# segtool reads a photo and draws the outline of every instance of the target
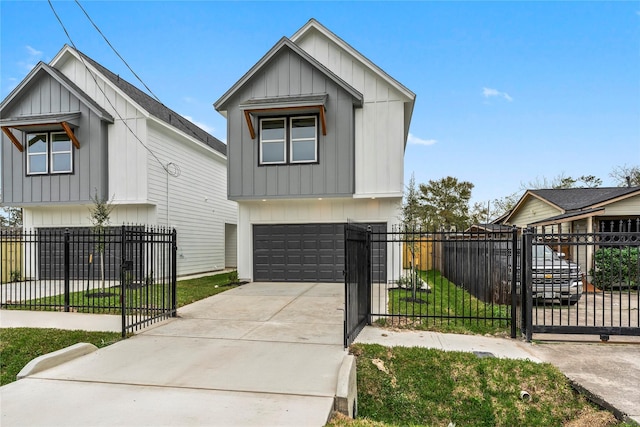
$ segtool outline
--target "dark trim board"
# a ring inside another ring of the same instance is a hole
[[[344,245],[344,223],[313,223],[311,224],[271,224],[267,225],[259,224],[253,225],[253,281],[284,282],[329,282],[344,283],[343,275],[345,258]],[[373,272],[386,275],[386,250],[382,248],[375,252],[373,261],[374,265]],[[386,229],[386,223],[371,224],[373,230]]]

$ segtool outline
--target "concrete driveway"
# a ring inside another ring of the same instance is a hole
[[[290,283],[251,283],[181,308],[178,318],[147,330],[136,336],[0,388],[3,427],[22,425],[34,426],[147,425],[321,426],[325,424],[332,410],[340,366],[346,353],[342,346],[344,293],[342,284]]]

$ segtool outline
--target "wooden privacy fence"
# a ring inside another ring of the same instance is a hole
[[[0,256],[1,264],[0,268],[1,274],[1,282],[5,283],[18,280],[22,277],[21,264],[23,242],[19,239],[9,239],[0,241]]]

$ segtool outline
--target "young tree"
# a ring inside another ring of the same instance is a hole
[[[96,247],[100,256],[101,276],[101,285],[102,293],[105,294],[105,274],[104,261],[105,239],[105,232],[107,227],[110,223],[110,215],[114,208],[113,204],[105,198],[98,198],[97,189],[91,199],[94,205],[89,208],[90,214],[90,219],[93,225],[93,232],[97,237],[98,243]]]
[[[448,228],[454,227],[459,230],[463,230],[470,224],[469,203],[474,185],[466,181],[459,181],[454,177],[449,176],[436,181],[431,179],[427,184],[419,184],[420,194],[420,201],[423,203],[425,224],[427,227],[434,228],[440,226],[444,226]]]

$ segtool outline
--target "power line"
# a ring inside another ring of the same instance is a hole
[[[113,51],[122,61],[131,72],[137,79],[147,90],[157,101],[161,103],[160,99],[154,93],[135,72],[110,42],[100,29],[95,23],[83,7],[78,0],[74,1],[79,7],[96,30],[103,38],[105,41]]]
[[[167,108],[160,99],[138,75],[129,65],[125,59],[121,55],[91,18],[86,10],[82,6],[79,2],[79,0],[75,0],[75,2],[80,8],[90,22],[112,50],[122,61],[125,65],[142,85],[144,86],[152,97],[164,107]],[[176,118],[179,122],[197,138],[198,136],[189,126],[185,124],[180,114],[177,114]]]
[[[105,99],[128,130],[134,137],[155,159],[167,174],[171,174],[167,167],[163,164],[156,154],[141,140],[120,114],[98,82],[96,76],[91,71],[85,61],[82,54],[80,54],[74,42],[50,0],[48,0],[48,3],[58,21],[72,46],[79,54],[80,59],[88,73],[92,78],[97,87],[104,96]]]

